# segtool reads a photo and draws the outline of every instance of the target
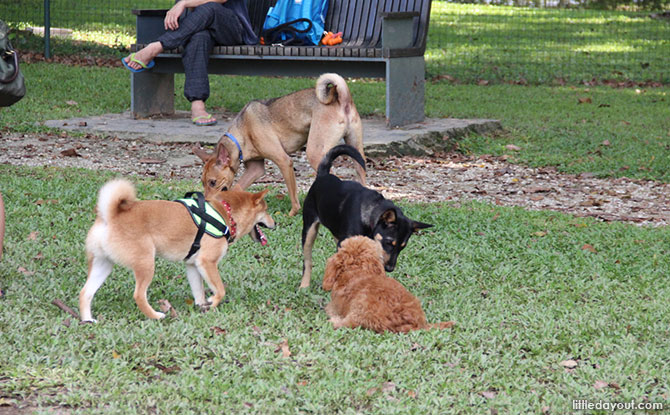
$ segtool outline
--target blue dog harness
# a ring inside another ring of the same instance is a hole
[[[204,196],[201,192],[190,192],[185,194],[184,198],[175,200],[185,206],[191,215],[194,222],[199,228],[189,252],[185,258],[187,260],[200,249],[200,244],[202,237],[205,233],[215,238],[219,238],[226,237],[229,242],[232,242],[234,236],[221,215],[209,202],[205,201]],[[235,226],[233,222],[230,226]],[[232,223],[232,215],[230,218]]]

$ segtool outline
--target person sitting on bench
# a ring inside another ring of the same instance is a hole
[[[205,102],[209,96],[210,91],[207,67],[210,53],[215,44],[227,46],[243,44],[250,45],[258,43],[258,38],[252,29],[244,0],[179,0],[167,13],[164,22],[166,32],[155,41],[150,43],[137,52],[123,58],[123,65],[133,72],[141,72],[154,66],[153,59],[164,50],[175,49],[183,45],[182,61],[185,73],[184,95],[191,104],[191,117],[193,123],[200,126],[216,124],[217,120],[206,111]]]

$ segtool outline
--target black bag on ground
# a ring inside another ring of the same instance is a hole
[[[13,49],[9,40],[9,28],[4,22],[0,20],[0,107],[10,106],[21,99],[26,94],[24,78],[19,68],[18,52]]]

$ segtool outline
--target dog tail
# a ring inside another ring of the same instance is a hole
[[[455,323],[454,321],[445,321],[447,322],[433,323],[429,323],[428,325],[428,329],[448,329],[454,327]]]
[[[352,98],[348,87],[345,80],[340,75],[333,73],[325,73],[318,78],[316,84],[316,95],[318,100],[323,104],[327,105],[338,101],[340,105],[347,105],[352,103]]]
[[[135,188],[130,182],[124,179],[118,179],[107,182],[100,190],[98,198],[97,209],[98,216],[102,219],[104,223],[108,223],[112,219],[120,212],[130,209],[133,204],[137,200]]]
[[[345,144],[341,144],[332,148],[324,157],[320,163],[317,170],[317,177],[322,176],[329,174],[334,160],[341,155],[346,155],[350,157],[360,164],[365,171],[365,162],[363,158],[359,152],[353,147]]]

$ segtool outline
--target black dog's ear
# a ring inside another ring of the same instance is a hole
[[[381,221],[385,222],[386,224],[390,224],[395,223],[397,218],[396,213],[393,209],[388,209],[381,215],[380,220]]]
[[[434,226],[431,224],[429,224],[416,221],[412,221],[412,226],[414,234],[415,233],[419,231],[417,230],[428,228]]]

